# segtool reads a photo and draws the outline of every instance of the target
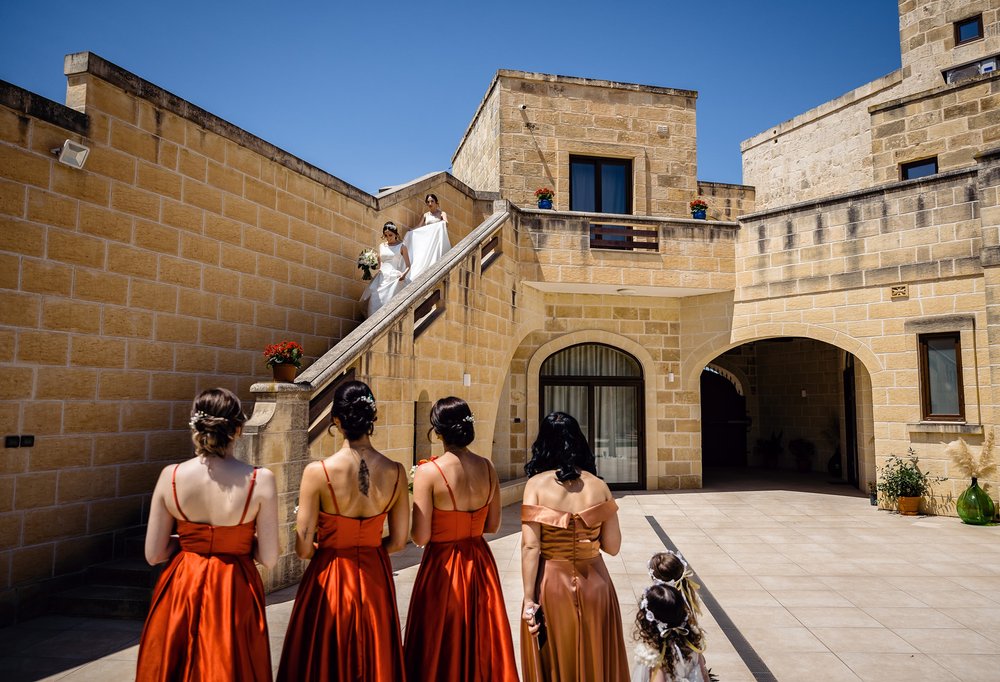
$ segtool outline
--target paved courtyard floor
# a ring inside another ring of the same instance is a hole
[[[1000,527],[970,527],[951,517],[904,517],[870,507],[868,499],[845,487],[828,484],[821,477],[771,476],[766,481],[742,474],[713,476],[707,472],[705,490],[618,494],[624,541],[619,557],[605,557],[621,602],[628,649],[638,599],[648,582],[646,560],[668,542],[680,548],[702,581],[708,606],[702,619],[708,638],[707,662],[723,682],[750,680],[923,680],[1000,681]],[[54,617],[40,618],[0,630],[0,679],[74,682],[133,679],[140,622]],[[498,563],[517,648],[521,588],[518,507],[505,508],[503,527],[490,543]],[[294,596],[294,587],[269,595],[267,608],[275,667]],[[401,616],[404,622],[420,552],[413,546],[393,557]]]

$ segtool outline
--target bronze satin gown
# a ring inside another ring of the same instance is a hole
[[[432,536],[424,552],[412,592],[406,628],[405,653],[407,676],[411,682],[435,681],[446,682],[478,681],[485,682],[517,682],[517,675],[510,626],[504,602],[496,563],[487,543],[482,536],[490,502],[475,511],[455,511],[455,499],[449,484],[437,464],[431,461],[441,474],[452,500],[453,510],[434,509],[432,517]]]
[[[387,507],[377,516],[358,518],[342,516],[325,466],[321,461],[336,513],[319,512],[317,531],[318,547],[299,584],[285,639],[277,677],[278,681],[360,680],[382,682],[399,682],[404,680],[402,646],[394,583],[388,554],[382,544],[382,533],[385,519],[399,484],[399,473]]]
[[[628,682],[630,674],[617,595],[600,552],[599,537],[602,523],[615,514],[618,508],[615,500],[608,500],[576,514],[558,511],[544,506],[522,505],[521,521],[541,524],[540,559],[535,595],[541,607],[548,638],[541,650],[522,619],[520,639],[522,658],[522,672],[525,682]]]
[[[229,682],[233,680],[266,681],[271,680],[271,663],[263,584],[252,557],[256,520],[244,523],[258,472],[254,470],[240,523],[235,526],[216,526],[188,521],[177,499],[175,466],[172,483],[175,503],[184,520],[176,520],[181,550],[172,559],[158,580],[140,642],[136,679],[142,682],[182,680]]]

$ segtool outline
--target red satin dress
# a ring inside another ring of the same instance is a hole
[[[487,543],[482,536],[490,502],[475,511],[458,511],[452,489],[437,463],[432,460],[445,482],[453,505],[453,510],[434,509],[432,516],[432,535],[423,555],[412,593],[406,628],[405,651],[407,677],[412,681],[460,682],[465,681],[518,681],[510,627],[504,602],[496,563]]]
[[[244,523],[255,484],[257,468],[253,473],[240,522],[237,526],[220,526],[191,522],[181,509],[177,496],[175,466],[172,481],[174,501],[183,519],[176,522],[181,551],[172,559],[158,580],[140,642],[136,679],[142,682],[188,680],[228,682],[235,680],[271,680],[271,663],[263,583],[252,558],[255,535],[255,520]]]
[[[319,511],[316,537],[318,547],[299,584],[282,651],[277,680],[290,682],[340,680],[386,682],[404,681],[401,635],[392,570],[388,555],[382,544],[382,531],[387,514],[399,484],[399,473],[388,506],[377,516],[362,518],[341,516],[337,499],[325,467],[321,461],[336,512],[332,514]]]
[[[613,516],[618,508],[615,500],[608,500],[578,513],[563,512],[543,506],[524,504],[521,511],[522,522],[540,523],[540,562],[536,584],[536,597],[541,607],[547,632],[544,644],[539,650],[538,640],[529,633],[527,624],[521,621],[521,637],[522,671],[526,682],[628,682],[630,676],[628,656],[624,645],[622,621],[616,592],[600,552],[600,534],[602,523]]]

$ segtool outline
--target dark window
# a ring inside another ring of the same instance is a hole
[[[959,45],[983,38],[984,32],[982,18],[982,14],[960,21],[954,23],[955,44]]]
[[[598,158],[592,157],[570,156],[570,210],[576,211],[627,214],[632,214],[632,160]]]
[[[947,333],[919,335],[921,403],[922,401],[922,419],[932,421],[965,421],[961,360],[960,334],[956,331]]]
[[[937,157],[901,164],[901,180],[915,179],[933,175],[938,173],[938,166]]]

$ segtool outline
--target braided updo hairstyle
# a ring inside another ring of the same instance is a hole
[[[581,469],[597,476],[595,459],[576,419],[570,415],[562,412],[554,412],[542,419],[536,439],[532,446],[532,456],[525,466],[525,471],[528,477],[547,471],[555,469],[558,482],[565,482],[579,478]]]
[[[696,622],[690,615],[684,598],[676,588],[662,584],[653,584],[644,591],[645,608],[640,604],[636,617],[634,638],[662,654],[665,671],[673,670],[675,663],[674,645],[683,652],[700,651],[704,648],[704,636]],[[659,622],[670,628],[685,627],[687,632],[669,630],[661,636],[658,626]],[[647,609],[654,619],[650,620],[647,615]]]
[[[475,439],[474,418],[469,405],[463,400],[457,397],[450,396],[438,400],[432,408],[430,415],[430,421],[434,432],[441,436],[445,446],[465,447]]]
[[[236,437],[236,432],[247,420],[238,397],[226,388],[211,388],[200,393],[193,402],[189,424],[196,455],[224,458],[230,445]]]
[[[331,421],[335,418],[340,421],[340,426],[348,440],[356,440],[365,435],[371,435],[374,430],[374,423],[377,419],[377,410],[372,392],[368,385],[360,381],[352,380],[342,384],[335,390],[331,413]],[[333,424],[329,430],[333,433]]]

